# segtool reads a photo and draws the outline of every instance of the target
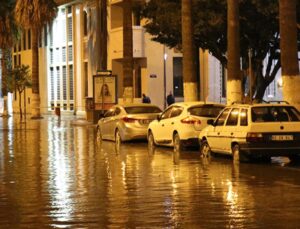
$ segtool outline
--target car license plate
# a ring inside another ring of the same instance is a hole
[[[294,135],[272,135],[271,138],[271,140],[276,141],[290,141],[294,139],[293,136]]]

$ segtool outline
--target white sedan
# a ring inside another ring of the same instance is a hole
[[[199,132],[205,127],[207,126],[207,120],[213,118],[217,117],[220,112],[225,106],[222,104],[215,103],[195,102],[182,102],[178,103],[174,103],[165,110],[162,113],[158,118],[150,123],[148,127],[148,142],[149,146],[160,145],[169,146],[174,147],[174,150],[181,150],[185,146],[198,146],[199,142],[198,141]]]

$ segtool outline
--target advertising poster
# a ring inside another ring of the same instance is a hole
[[[114,76],[107,76],[97,75],[95,76],[94,77],[94,100],[95,110],[106,110],[108,109],[115,104],[116,104],[117,99],[116,88],[116,77]]]

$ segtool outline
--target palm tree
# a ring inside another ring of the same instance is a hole
[[[11,60],[11,49],[16,42],[18,37],[18,33],[19,33],[17,25],[16,26],[13,13],[13,9],[15,5],[15,1],[11,0],[6,1],[2,1],[0,8],[0,47],[2,54],[1,62],[2,72],[2,84],[1,86],[2,90],[2,94],[4,98],[4,103],[3,116],[8,116],[7,103],[7,94],[11,89],[9,86],[9,71],[12,65]]]
[[[17,0],[15,10],[15,18],[17,22],[21,26],[25,29],[31,29],[32,33],[32,46],[32,83],[32,118],[41,118],[40,109],[40,105],[39,82],[39,66],[38,45],[39,35],[41,30],[46,24],[51,22],[55,18],[57,11],[57,6],[54,0]]]
[[[227,13],[227,31],[228,35],[227,40],[228,47],[227,48],[228,55],[227,80],[227,104],[231,104],[234,102],[241,102],[242,98],[241,74],[240,65],[240,51],[239,28],[239,0],[227,0],[227,8],[228,6]]]
[[[123,95],[123,99],[124,103],[132,103],[133,101],[133,44],[132,23],[132,0],[123,0],[123,89],[124,87]]]
[[[298,94],[300,89],[300,81],[298,61],[297,35],[296,2],[296,0],[279,0],[280,28],[280,38],[281,60],[282,71],[283,87],[283,96],[285,100],[295,105],[300,110],[300,98]]]
[[[193,35],[192,14],[192,0],[182,0],[182,18],[181,16],[182,24],[182,38],[183,60],[183,69],[184,91],[184,101],[196,101],[198,98],[198,89],[197,80],[196,67],[197,65],[195,56],[197,52],[194,43]]]

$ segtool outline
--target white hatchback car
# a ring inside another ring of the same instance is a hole
[[[148,127],[148,142],[149,146],[160,145],[169,146],[173,146],[175,150],[180,150],[184,146],[198,146],[199,142],[198,141],[199,132],[207,125],[207,120],[213,118],[217,117],[219,113],[225,106],[222,104],[213,103],[195,102],[181,102],[179,103],[175,103],[170,106],[164,110],[160,116],[155,120],[150,123]]]
[[[200,132],[199,138],[200,144],[200,153],[204,156],[209,156],[212,152],[232,155],[234,161],[247,161],[254,159],[269,161],[272,156],[286,156],[295,161],[300,159],[300,113],[294,106],[287,104],[280,103],[274,104],[236,104],[226,107],[215,120],[208,120],[208,126]]]

